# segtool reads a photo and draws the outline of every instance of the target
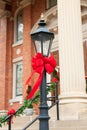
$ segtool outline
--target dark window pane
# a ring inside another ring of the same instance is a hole
[[[16,64],[16,96],[22,95],[22,78],[23,68],[22,64],[18,64],[17,66]]]
[[[23,36],[23,15],[22,11],[18,13],[17,18],[17,41],[22,40]]]
[[[50,8],[56,5],[57,5],[57,0],[47,0],[47,8]]]
[[[57,0],[49,0],[49,6],[52,7],[57,4]]]

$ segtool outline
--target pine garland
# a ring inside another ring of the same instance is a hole
[[[24,110],[27,108],[28,108],[33,104],[31,103],[36,103],[37,104],[39,102],[40,98],[40,91],[38,91],[33,99],[27,100],[25,99],[22,106],[14,113],[15,118],[16,117],[24,114]],[[46,88],[47,95],[48,94],[50,93],[48,92],[52,92],[55,88],[56,84],[57,83],[53,81],[49,86],[49,87]],[[6,119],[8,115],[7,114],[3,114],[5,115],[0,116],[0,127],[2,127],[2,123],[3,124],[5,119]],[[57,74],[57,72],[58,71],[54,70],[52,77],[57,79],[58,81],[59,79],[59,78]],[[8,120],[6,120],[8,123],[9,118]],[[12,114],[12,116],[13,116],[13,115]]]

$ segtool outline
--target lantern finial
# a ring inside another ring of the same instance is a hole
[[[43,20],[44,16],[42,12],[41,15],[41,20]]]
[[[45,22],[43,13],[41,13],[40,20],[39,24],[37,25],[41,26],[45,26],[46,24],[46,22]]]

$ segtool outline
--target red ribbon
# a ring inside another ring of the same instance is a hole
[[[52,78],[52,82],[58,82],[58,79],[54,77]]]
[[[15,113],[16,112],[15,109],[10,109],[7,113],[7,115],[12,115],[11,120],[12,124],[13,122],[13,116]]]
[[[35,72],[40,74],[39,75],[39,76],[36,82],[33,87],[33,88],[27,97],[27,99],[28,99],[32,98],[35,93],[40,85],[42,80],[44,69],[45,69],[48,74],[52,73],[54,70],[56,66],[56,60],[55,60],[53,55],[52,55],[49,57],[44,57],[41,53],[37,53],[32,59],[32,67],[34,71],[32,72],[31,76],[27,79],[26,84],[27,85],[29,85],[30,81],[32,77]]]
[[[15,113],[15,109],[10,109],[7,113],[7,115],[14,115]]]

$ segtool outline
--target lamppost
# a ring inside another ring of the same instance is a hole
[[[42,19],[41,21],[40,19],[39,25],[38,23],[39,27],[36,31],[37,32],[32,33],[31,36],[34,42],[34,45],[37,53],[39,52],[43,54],[41,55],[48,57],[50,52],[50,50],[54,36],[54,34],[48,31],[49,30],[45,27],[46,25],[45,21]],[[50,116],[49,118],[48,111],[47,99],[46,88],[46,71],[44,68],[44,72],[41,85],[40,88],[40,109],[39,122],[40,120],[39,126],[39,130],[49,130],[49,121],[48,123]]]

